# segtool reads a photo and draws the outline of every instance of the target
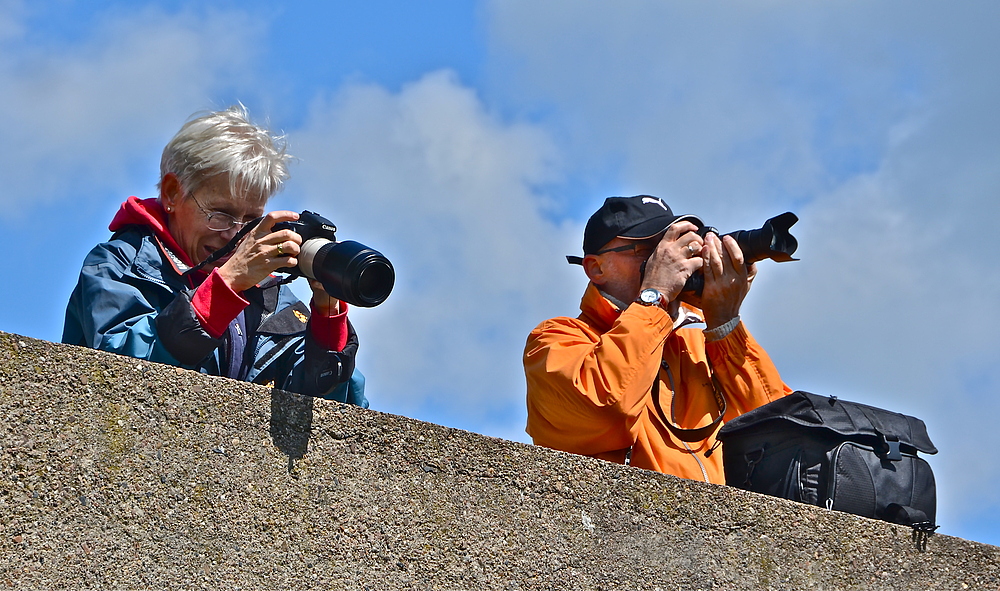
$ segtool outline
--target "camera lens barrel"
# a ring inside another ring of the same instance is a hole
[[[377,251],[355,241],[334,242],[324,238],[311,238],[303,243],[298,259],[298,265],[303,274],[322,283],[326,291],[332,296],[353,305],[364,307],[373,307],[382,303],[389,295],[394,285],[395,276],[393,266],[386,257]]]
[[[735,239],[744,255],[745,262],[751,263],[766,259],[771,259],[781,263],[796,260],[791,256],[797,248],[797,241],[788,230],[799,220],[794,213],[787,212],[768,220],[758,229],[736,231],[728,234]]]
[[[740,230],[725,234],[734,238],[743,254],[745,263],[749,264],[766,259],[770,259],[779,262],[796,261],[792,256],[797,248],[797,239],[789,233],[790,227],[798,221],[798,217],[792,212],[787,212],[766,221],[761,228],[750,230]],[[701,295],[704,285],[704,273],[698,272],[688,278],[683,290]],[[702,237],[709,231],[718,233],[714,228],[706,226],[701,233]]]

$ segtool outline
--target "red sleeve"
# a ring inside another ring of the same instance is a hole
[[[192,306],[203,327],[209,335],[216,339],[221,337],[225,332],[228,326],[249,303],[238,293],[232,290],[219,275],[217,269],[213,269],[212,273],[196,290],[192,299]]]
[[[311,333],[318,344],[331,351],[342,351],[347,342],[348,337],[347,322],[347,304],[341,300],[339,306],[340,312],[332,316],[321,315],[312,305],[310,324]]]

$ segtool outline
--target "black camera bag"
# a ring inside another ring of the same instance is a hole
[[[935,530],[936,488],[931,467],[917,452],[932,454],[938,452],[928,437],[923,421],[913,417],[860,404],[800,391],[791,394],[742,415],[724,425],[717,436],[723,446],[724,466],[727,483],[743,489],[931,531]]]

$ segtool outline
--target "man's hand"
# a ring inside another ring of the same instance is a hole
[[[289,229],[272,232],[272,227],[278,222],[298,220],[300,214],[290,211],[275,211],[267,214],[254,230],[246,235],[240,242],[231,256],[218,270],[219,275],[237,294],[258,284],[276,270],[283,267],[295,267],[302,242],[301,235]]]
[[[713,233],[708,233],[702,255],[704,262],[704,288],[701,298],[701,306],[704,313],[707,328],[712,329],[722,325],[739,315],[741,305],[747,293],[756,270],[754,264],[749,267],[744,263],[743,254],[736,241],[730,236],[719,237]]]
[[[704,260],[700,255],[706,242],[696,232],[698,227],[688,221],[681,221],[670,226],[646,263],[645,274],[640,289],[652,288],[658,290],[670,302],[677,298],[688,278],[703,266]]]

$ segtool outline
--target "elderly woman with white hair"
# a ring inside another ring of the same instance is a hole
[[[302,238],[291,229],[273,230],[274,224],[297,220],[299,214],[289,211],[265,212],[266,203],[288,179],[286,150],[282,139],[251,123],[242,105],[190,119],[167,145],[162,156],[158,199],[128,198],[110,224],[111,240],[96,246],[87,256],[67,309],[62,341],[158,362],[367,407],[363,377],[353,367],[359,341],[347,318],[347,304],[329,296],[318,281],[309,282],[314,294],[308,308],[272,272],[296,266]],[[228,244],[243,227],[262,217],[229,255],[205,263],[210,256]]]

